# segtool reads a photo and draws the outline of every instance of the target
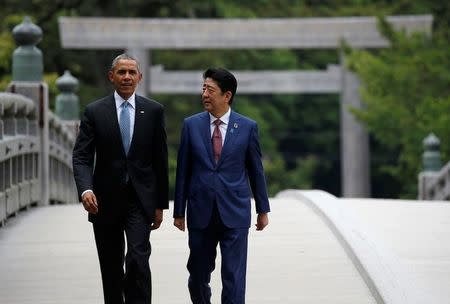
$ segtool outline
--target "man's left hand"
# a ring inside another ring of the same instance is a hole
[[[155,217],[153,222],[150,228],[152,229],[150,230],[155,230],[159,228],[163,220],[163,210],[161,209],[156,209],[155,212]]]
[[[255,224],[256,228],[257,231],[261,231],[267,226],[269,222],[268,218],[268,214],[266,213],[259,213],[257,217],[257,223]]]

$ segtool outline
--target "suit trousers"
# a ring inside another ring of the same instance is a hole
[[[204,229],[189,229],[189,243],[190,253],[188,261],[187,268],[190,274],[188,284],[191,299],[194,304],[211,304],[211,291],[210,284],[211,274],[215,268],[216,250],[218,243],[220,247],[222,259],[221,272],[222,285],[221,304],[245,304],[245,293],[247,258],[248,228],[229,228],[224,225],[215,204],[211,220],[208,226]]]
[[[105,225],[93,222],[93,227],[99,260],[103,286],[104,300],[105,304],[151,304],[151,274],[149,264],[149,258],[151,253],[150,236],[150,224],[146,217],[134,189],[130,183],[126,189],[127,199],[123,203],[127,205],[124,214],[123,220],[117,223]],[[125,240],[124,233],[126,236],[127,252],[125,257]]]

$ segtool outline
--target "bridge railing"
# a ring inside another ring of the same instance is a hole
[[[9,93],[0,93],[0,225],[9,217],[28,207],[40,203],[41,192],[39,177],[39,160],[41,148],[38,136],[38,120],[36,116],[36,105],[31,99],[19,94]],[[50,143],[49,164],[50,203],[72,203],[76,201],[76,193],[72,175],[71,155],[75,136],[72,130],[61,122],[53,113],[49,112],[48,118],[49,122]]]
[[[419,200],[450,200],[450,161],[438,172],[423,172],[419,174]]]
[[[52,112],[49,112],[49,132],[50,144],[49,155],[50,159],[49,163],[50,195],[50,202],[55,203],[74,203],[77,199],[75,184],[73,179],[72,158],[72,152],[75,139],[75,135],[69,127]]]
[[[439,138],[431,132],[423,141],[424,152],[422,156],[423,167],[423,171],[419,173],[418,180],[418,198],[421,200],[450,200],[450,161],[443,168],[441,164],[440,143]]]

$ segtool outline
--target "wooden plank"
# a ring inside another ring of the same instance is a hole
[[[249,236],[247,302],[264,304],[283,303],[289,304],[308,303],[314,304],[375,303],[370,292],[343,248],[320,217],[306,205],[295,200],[283,199],[271,199],[272,209],[270,224],[265,231],[257,233],[252,225]],[[80,205],[58,205],[34,208],[10,220],[0,231],[0,302],[11,304],[94,304],[103,303],[99,269],[91,225],[87,221],[85,212]],[[171,210],[165,212],[165,217],[162,227],[151,234],[152,248],[151,264],[153,283],[153,302],[167,304],[189,303],[186,263],[188,255],[187,234],[179,231],[172,225]],[[213,303],[220,303],[220,259],[212,276]]]

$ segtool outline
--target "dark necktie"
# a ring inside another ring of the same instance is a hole
[[[214,122],[215,126],[213,133],[212,140],[214,156],[215,162],[217,163],[220,157],[222,148],[222,136],[219,127],[221,123],[222,123],[220,119],[216,119]]]

